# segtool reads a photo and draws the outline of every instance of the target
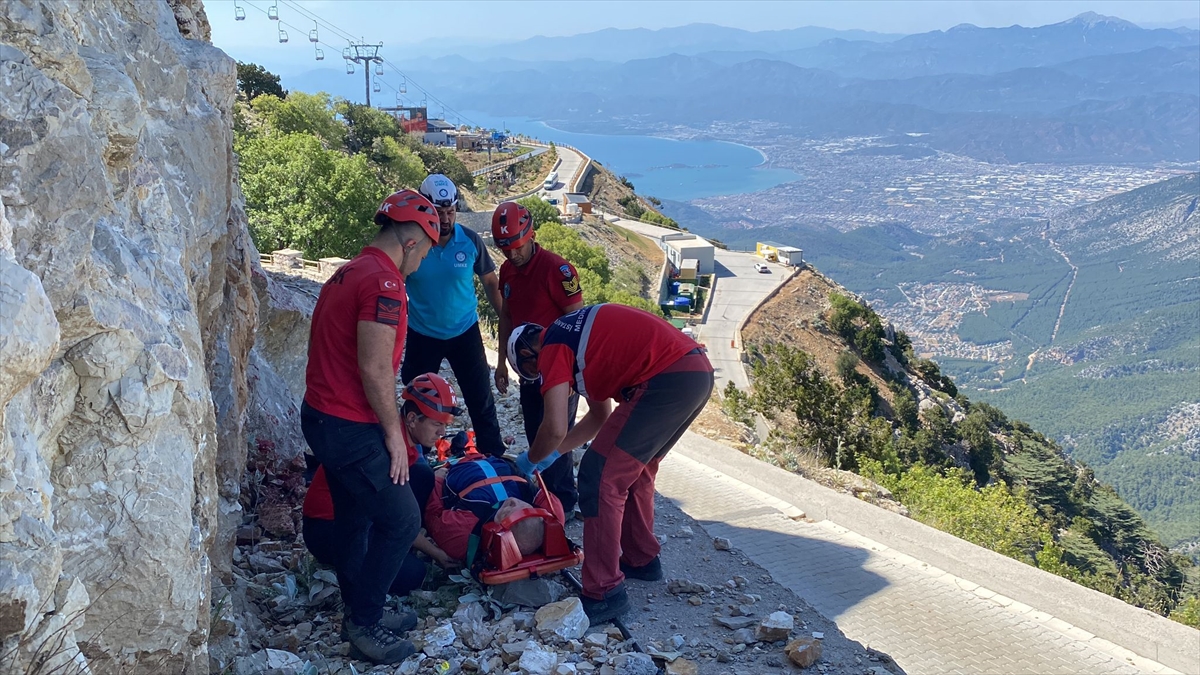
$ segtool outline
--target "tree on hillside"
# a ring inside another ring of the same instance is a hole
[[[385,184],[394,191],[401,188],[417,188],[427,175],[425,167],[419,156],[393,138],[385,135],[374,139],[369,155],[372,161],[384,169],[382,179]]]
[[[237,72],[238,90],[244,94],[248,100],[253,100],[262,95],[272,95],[280,99],[286,99],[289,93],[280,86],[280,77],[268,71],[260,65],[251,63],[245,63],[238,61],[237,66]]]
[[[556,223],[546,223],[538,232],[537,239],[538,243],[569,261],[581,272],[587,270],[595,274],[603,284],[608,284],[610,277],[610,269],[607,257],[602,247],[587,244],[577,231]]]
[[[285,99],[281,99],[273,95],[263,95],[256,98],[251,104],[252,108],[266,124],[269,129],[284,134],[310,134],[320,139],[326,149],[340,149],[343,145],[347,127],[336,118],[330,96],[324,93],[312,94],[301,92],[294,92]]]
[[[474,190],[474,179],[466,165],[460,160],[452,149],[423,144],[419,139],[407,134],[402,140],[420,157],[429,174],[439,173],[445,175],[453,181],[458,188]]]
[[[554,223],[561,224],[558,209],[544,200],[536,196],[531,196],[518,200],[518,203],[525,207],[530,213],[533,220],[535,230],[539,230],[544,223]]]
[[[339,100],[335,106],[336,113],[341,116],[347,127],[344,144],[347,151],[353,153],[363,152],[371,149],[377,139],[384,137],[398,138],[401,134],[400,126],[390,114],[373,107]]]
[[[268,134],[248,138],[238,144],[240,177],[252,239],[260,251],[270,251],[285,247],[299,248],[310,259],[331,256],[352,257],[369,241],[375,230],[372,220],[375,210],[389,191],[380,182],[365,157],[324,148],[317,137],[307,134]]]

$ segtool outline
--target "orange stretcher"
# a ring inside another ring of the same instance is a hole
[[[549,493],[539,472],[534,472],[538,490],[533,507],[521,509],[511,514],[502,522],[488,522],[483,525],[478,542],[478,552],[468,550],[468,560],[475,554],[479,559],[475,576],[483,583],[493,585],[540,577],[581,564],[584,558],[583,550],[566,537],[561,508],[553,509],[548,497]],[[531,518],[542,518],[545,528],[544,544],[539,552],[522,557],[511,529],[518,523]]]

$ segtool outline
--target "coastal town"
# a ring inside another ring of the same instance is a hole
[[[711,216],[715,224],[738,229],[771,226],[830,227],[843,232],[871,225],[900,222],[923,234],[938,235],[973,229],[1000,219],[1044,218],[1058,211],[1195,170],[1195,165],[1147,167],[1079,164],[994,164],[930,149],[920,144],[922,133],[916,132],[895,137],[854,137],[831,140],[804,139],[784,132],[773,123],[751,121],[736,124],[717,122],[705,130],[676,126],[653,131],[680,140],[716,139],[750,145],[767,156],[766,168],[787,168],[797,172],[797,180],[751,194],[706,197],[689,202]]]

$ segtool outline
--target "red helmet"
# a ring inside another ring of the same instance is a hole
[[[439,422],[450,423],[455,416],[462,414],[463,410],[458,406],[459,400],[448,382],[438,374],[432,373],[427,373],[418,376],[411,381],[404,389],[401,396],[402,400],[412,401],[423,415]]]
[[[383,215],[396,222],[415,222],[420,225],[423,231],[435,242],[439,241],[440,234],[439,219],[436,210],[431,202],[425,197],[413,190],[405,189],[396,192],[387,197],[378,210],[376,215]]]
[[[492,219],[492,235],[497,246],[503,250],[517,249],[533,237],[534,230],[532,216],[524,206],[518,203],[510,201],[502,203],[495,209]]]

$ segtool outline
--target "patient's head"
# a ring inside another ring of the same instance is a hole
[[[521,554],[525,556],[535,552],[541,548],[544,543],[545,535],[545,525],[543,520],[539,518],[528,518],[517,523],[512,527],[512,532]],[[530,503],[516,498],[509,498],[503,502],[497,510],[494,518],[495,522],[500,523],[517,511],[524,508],[534,508]]]

